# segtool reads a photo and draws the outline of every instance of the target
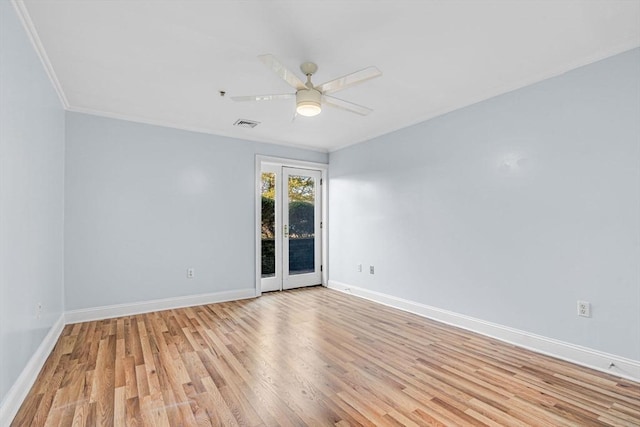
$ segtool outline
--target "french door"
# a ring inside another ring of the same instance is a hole
[[[317,170],[288,167],[277,165],[263,164],[261,171],[261,288],[262,292],[274,291],[321,284],[322,279],[321,242],[321,171]]]

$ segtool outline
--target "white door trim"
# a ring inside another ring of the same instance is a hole
[[[322,183],[321,190],[321,217],[322,225],[321,236],[322,248],[321,252],[323,269],[321,274],[323,286],[327,286],[327,281],[329,268],[328,263],[328,194],[328,164],[304,161],[292,159],[275,157],[260,155],[256,155],[255,166],[255,183],[254,190],[255,218],[254,222],[255,242],[255,290],[256,296],[262,295],[261,282],[261,170],[263,164],[275,165],[284,167],[303,168],[317,170],[321,171]]]

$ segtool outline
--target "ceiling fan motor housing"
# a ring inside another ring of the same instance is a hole
[[[296,92],[296,110],[298,114],[309,117],[317,115],[321,112],[321,94],[318,90],[314,89],[301,89]]]

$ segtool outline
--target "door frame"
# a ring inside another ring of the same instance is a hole
[[[322,224],[321,235],[321,262],[322,266],[321,277],[321,285],[327,287],[328,271],[329,271],[328,260],[328,208],[327,204],[328,200],[328,164],[276,157],[260,155],[256,155],[255,162],[255,223],[254,227],[255,239],[255,294],[257,297],[262,295],[261,282],[261,209],[262,205],[261,200],[261,172],[263,164],[275,165],[275,166],[317,170],[321,172],[322,185],[320,186],[321,190],[321,220]]]

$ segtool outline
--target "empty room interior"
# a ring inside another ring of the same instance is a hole
[[[5,0],[0,2],[0,426],[301,426],[305,425],[372,426],[640,426],[640,0],[283,1]]]

